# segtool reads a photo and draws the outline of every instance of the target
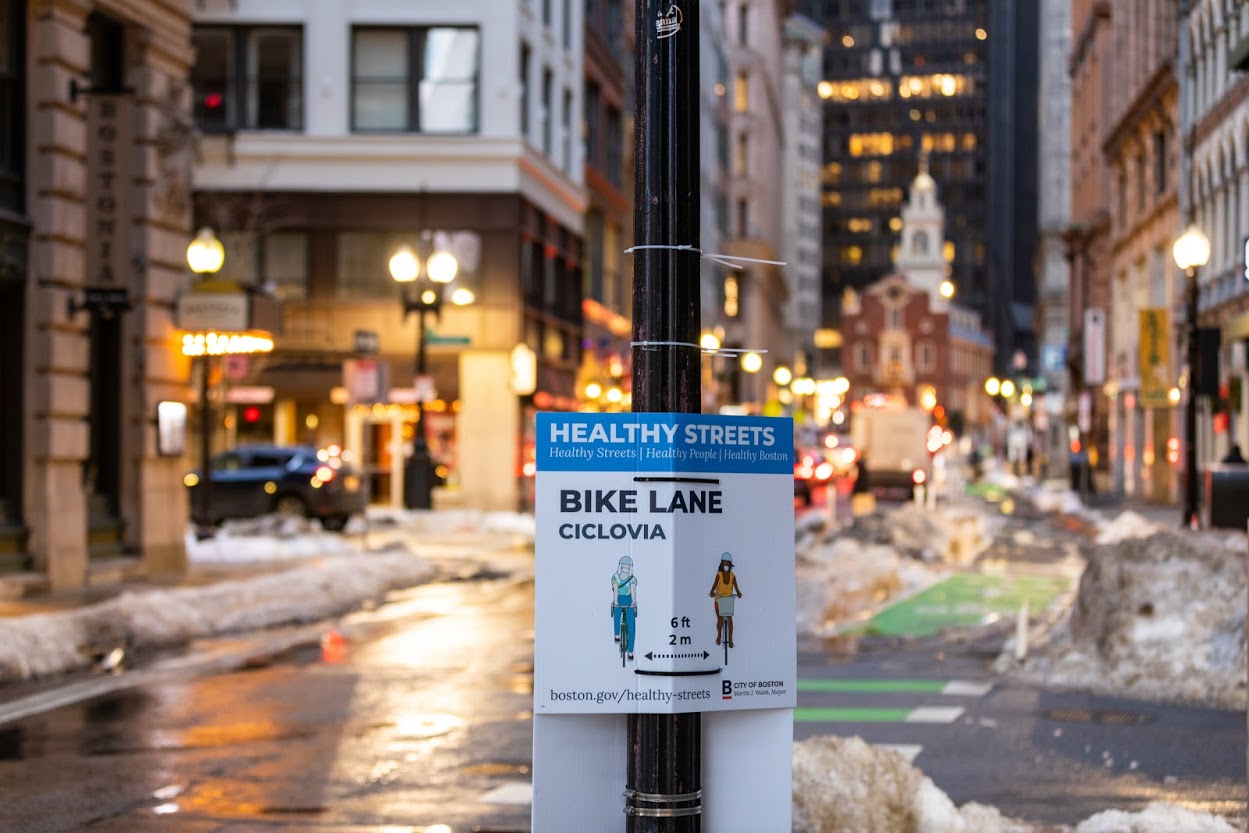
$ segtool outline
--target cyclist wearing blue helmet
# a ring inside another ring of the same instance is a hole
[[[617,570],[612,576],[611,581],[614,602],[612,610],[613,614],[613,628],[615,642],[620,643],[622,621],[626,624],[627,630],[626,649],[629,661],[633,659],[636,631],[635,624],[636,618],[637,580],[633,573],[633,559],[626,555],[619,559]]]

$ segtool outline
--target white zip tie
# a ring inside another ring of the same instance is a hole
[[[710,355],[720,355],[735,356],[747,353],[768,353],[766,349],[737,348],[719,347],[712,349],[705,348],[699,344],[675,341],[634,341],[629,344],[633,347],[650,348],[664,346],[684,346],[699,349],[702,353]]]
[[[641,250],[658,250],[689,251],[697,253],[702,257],[733,269],[742,269],[744,263],[752,263],[783,266],[787,265],[787,261],[770,260],[706,252],[689,244],[670,245],[666,244],[645,244],[636,245],[624,250],[625,255]]]

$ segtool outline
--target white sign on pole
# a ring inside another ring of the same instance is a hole
[[[638,712],[669,713],[793,707],[796,701],[795,604],[792,481],[792,428],[789,420],[696,415],[550,413],[538,415],[535,655],[535,710],[540,713]]]
[[[1084,311],[1084,337],[1083,341],[1084,353],[1084,380],[1087,385],[1100,385],[1106,382],[1106,332],[1105,311],[1100,308],[1091,308]]]
[[[702,712],[703,718],[703,825],[720,833],[790,828],[792,715],[797,690],[792,478],[793,424],[791,419],[695,414],[640,413],[634,414],[541,413],[537,418],[534,752],[534,829],[554,833],[613,828],[622,820],[625,757],[624,714]]]
[[[369,404],[381,401],[385,385],[383,363],[375,359],[348,359],[343,362],[343,387],[347,390],[349,404]]]

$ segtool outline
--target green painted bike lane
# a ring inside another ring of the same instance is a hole
[[[1071,587],[1070,579],[1060,576],[1032,575],[992,575],[977,573],[962,573],[948,578],[915,595],[882,610],[858,630],[862,632],[890,636],[923,637],[932,636],[946,629],[973,626],[994,619],[1016,617],[1025,601],[1033,613],[1040,613]]]

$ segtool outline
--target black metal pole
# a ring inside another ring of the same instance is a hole
[[[1185,455],[1184,510],[1181,526],[1188,527],[1199,525],[1198,515],[1197,450],[1197,376],[1200,357],[1200,346],[1198,328],[1198,292],[1195,268],[1191,267],[1186,270],[1187,360],[1188,368],[1187,397],[1185,415]]]
[[[699,12],[697,0],[636,0],[635,113],[635,246],[700,246],[699,47]],[[634,412],[701,412],[700,351],[697,346],[700,321],[699,286],[700,258],[696,252],[644,248],[635,253],[633,303],[632,402]],[[701,714],[639,714],[627,716],[626,830],[630,833],[698,833],[701,829]]]
[[[206,352],[200,359],[201,368],[200,381],[200,408],[201,426],[200,431],[201,489],[202,499],[199,519],[203,527],[208,528],[212,526],[212,516],[211,512],[212,500],[211,442],[214,423],[211,403],[209,398],[211,366],[211,358]]]

